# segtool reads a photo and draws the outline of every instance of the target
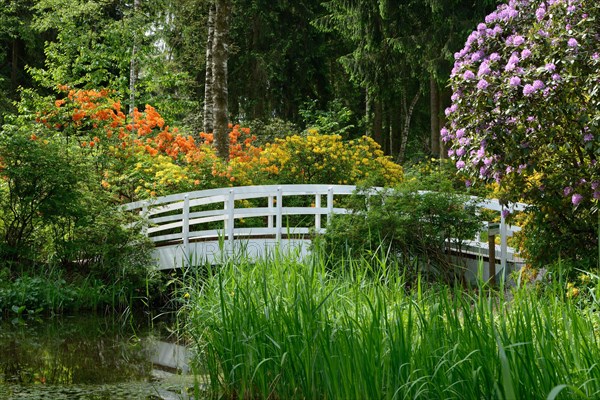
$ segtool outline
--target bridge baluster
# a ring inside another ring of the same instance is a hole
[[[278,243],[281,239],[282,225],[283,225],[282,221],[282,217],[283,197],[282,189],[279,185],[279,187],[277,187],[276,198],[276,240]]]
[[[315,229],[316,233],[320,233],[321,227],[321,216],[320,212],[321,204],[321,195],[322,194],[318,193],[315,196],[315,207],[316,211],[315,218]]]
[[[148,222],[146,219],[148,216],[148,206],[146,202],[142,207],[142,208],[139,215],[142,219],[141,234],[144,236],[148,236]]]
[[[327,223],[329,224],[331,217],[333,213],[333,187],[330,186],[327,191]]]
[[[274,197],[271,195],[269,195],[268,198],[268,210],[269,208],[267,219],[267,227],[269,228],[273,228],[273,207]]]
[[[182,211],[182,233],[183,247],[185,258],[186,264],[189,260],[190,255],[189,246],[189,213],[190,209],[189,200],[189,194],[184,195],[184,199]]]
[[[500,234],[501,238],[500,247],[501,252],[500,257],[501,267],[503,276],[507,276],[506,275],[507,247],[507,239],[508,233],[507,226],[504,213],[505,208],[502,204],[500,215],[501,220],[500,221]]]
[[[227,228],[226,231],[227,235],[228,245],[229,251],[233,252],[234,246],[234,236],[235,214],[235,201],[234,190],[230,189],[228,194],[227,203],[227,225],[226,223]]]

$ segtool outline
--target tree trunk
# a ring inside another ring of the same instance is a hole
[[[383,124],[382,139],[382,149],[386,155],[391,155],[391,145],[392,147],[391,138],[391,109],[386,102],[382,108],[383,112]]]
[[[214,92],[213,96],[214,102],[214,137],[219,157],[227,161],[229,154],[228,122],[228,100],[227,71],[228,54],[227,41],[228,26],[227,21],[229,10],[229,0],[215,0],[215,22],[213,52],[213,88]]]
[[[248,86],[249,93],[252,93],[251,110],[252,114],[250,116],[251,119],[265,119],[269,117],[266,110],[273,109],[266,105],[270,97],[267,92],[268,84],[268,80],[267,73],[265,69],[265,63],[262,57],[254,56],[251,60],[250,65],[251,77]],[[250,50],[253,52],[259,52],[262,46],[264,46],[264,40],[261,40],[262,34],[262,30],[264,26],[260,18],[255,18],[252,23],[252,38]]]
[[[372,116],[373,104],[373,100],[372,96],[369,91],[369,88],[366,88],[365,93],[365,135],[372,138],[373,132],[373,120]]]
[[[387,115],[388,133],[388,138],[387,142],[388,150],[388,155],[393,156],[394,136],[393,115],[394,113],[392,108],[390,107]]]
[[[396,157],[400,150],[400,146],[402,139],[402,112],[396,106],[395,111],[391,109],[391,133],[390,138],[391,156]]]
[[[450,91],[447,89],[440,91],[439,102],[438,101],[439,106],[439,110],[445,110],[447,105],[449,105],[450,101]],[[438,115],[438,125],[441,130],[443,126],[446,126],[446,115],[442,111]],[[445,146],[444,142],[440,139],[440,158],[448,158],[448,153]]]
[[[204,99],[203,118],[203,129],[205,133],[213,133],[214,110],[213,87],[214,83],[213,76],[213,56],[214,34],[214,22],[215,6],[212,2],[209,7],[209,12],[207,26],[208,24],[208,30],[206,46],[206,57],[205,62],[206,66]]]
[[[372,138],[379,144],[383,146],[384,145],[383,140],[383,110],[382,103],[380,99],[375,99],[374,102],[373,132]]]
[[[137,49],[137,30],[134,31],[130,63],[129,92],[130,92],[129,107],[129,114],[132,115],[135,107],[135,86],[137,78],[137,67],[136,63]],[[136,16],[140,6],[140,0],[134,0],[133,7],[132,23],[136,25]]]
[[[439,110],[445,110],[445,104],[444,99],[449,95],[445,90],[439,97]],[[441,112],[440,111],[438,121],[438,125],[440,129],[445,126],[447,122],[446,118],[445,113]],[[448,158],[447,150],[444,142],[440,140],[440,158]]]
[[[433,76],[430,76],[430,109],[431,113],[430,116],[431,134],[430,145],[431,152],[434,157],[441,157],[440,144],[440,127],[439,122],[440,108],[440,99],[438,85]]]
[[[416,93],[412,100],[410,105],[406,111],[405,109],[405,115],[403,131],[402,136],[402,141],[400,146],[400,150],[398,154],[397,161],[399,164],[405,161],[406,144],[407,144],[409,133],[411,120],[414,109],[417,103],[420,96],[420,88],[418,88]]]

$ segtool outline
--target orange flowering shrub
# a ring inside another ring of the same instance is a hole
[[[212,134],[184,135],[175,128],[169,127],[155,108],[147,104],[143,111],[135,109],[130,119],[121,111],[120,103],[111,99],[107,90],[72,90],[62,86],[63,98],[56,100],[51,108],[39,114],[38,121],[46,127],[59,132],[77,144],[83,154],[94,157],[97,171],[102,177],[100,184],[106,190],[112,191],[120,202],[181,191],[239,184],[235,170],[244,171],[241,165],[253,159],[262,150],[253,144],[256,139],[249,130],[238,125],[230,126],[230,162],[226,162],[217,156],[214,147]],[[245,180],[243,184],[252,183]]]
[[[327,183],[352,184],[363,182],[378,185],[394,185],[402,179],[402,168],[383,155],[379,145],[367,137],[344,142],[340,135],[322,135],[312,130],[305,136],[291,136],[285,139],[279,139],[263,148],[256,146],[256,137],[251,134],[250,129],[234,125],[230,126],[229,161],[221,160],[215,151],[213,135],[208,133],[184,134],[168,126],[157,110],[148,104],[143,111],[135,109],[129,119],[121,110],[121,104],[111,99],[108,91],[62,89],[65,96],[55,101],[54,106],[39,115],[39,122],[73,140],[80,152],[93,158],[102,188],[113,193],[116,201],[127,201],[185,191],[234,185],[245,185],[269,183]]]

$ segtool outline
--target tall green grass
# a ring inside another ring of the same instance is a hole
[[[600,369],[599,318],[597,313],[584,311],[564,299],[560,288],[545,291],[544,296],[527,287],[498,293],[435,285],[425,287],[419,281],[406,284],[397,264],[373,271],[369,263],[351,259],[342,270],[330,271],[318,257],[304,262],[277,257],[253,265],[242,259],[201,275],[187,287],[187,331],[195,340],[198,357],[198,372],[209,375],[211,396],[223,398],[321,399],[475,399],[600,398]]]

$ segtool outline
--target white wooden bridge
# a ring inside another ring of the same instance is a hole
[[[340,207],[342,197],[353,194],[357,187],[350,185],[268,185],[222,188],[176,194],[127,204],[122,207],[126,210],[139,213],[145,222],[142,230],[155,245],[155,256],[159,269],[179,268],[185,265],[206,263],[217,264],[228,258],[241,254],[250,258],[264,257],[277,248],[279,252],[293,252],[299,255],[308,254],[311,235],[323,233],[332,214],[349,213],[347,209]],[[479,207],[492,210],[500,215],[499,231],[500,245],[495,249],[500,261],[500,270],[504,270],[508,263],[517,263],[521,261],[507,244],[507,238],[520,228],[507,225],[502,211],[508,209],[494,199],[481,199],[472,197],[472,201]],[[487,256],[489,252],[488,243],[477,238],[465,243],[462,248],[467,254]],[[510,206],[508,210],[512,212],[524,210],[526,205],[518,203]],[[373,193],[382,188],[372,188]]]

